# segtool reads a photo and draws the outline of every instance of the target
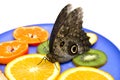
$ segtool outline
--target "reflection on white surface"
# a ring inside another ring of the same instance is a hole
[[[1,0],[0,3],[0,33],[2,33],[11,29],[15,28],[19,26],[29,25],[31,24],[48,23],[54,23],[55,20],[60,11],[66,4],[71,3],[75,7],[81,6],[83,9],[84,15],[84,19],[83,17],[84,22],[83,26],[88,29],[89,29],[101,34],[106,37],[113,42],[116,46],[120,48],[120,43],[119,36],[117,36],[120,32],[118,28],[120,25],[119,23],[120,19],[120,11],[119,6],[120,8],[119,1],[120,0],[18,0]]]

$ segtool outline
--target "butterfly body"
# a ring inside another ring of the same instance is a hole
[[[83,24],[82,18],[83,16],[82,15],[83,13],[81,8],[77,8],[72,11],[69,10],[71,10],[71,6],[69,3],[68,5],[64,7],[58,16],[58,17],[55,23],[51,34],[49,47],[50,49],[50,54],[47,54],[47,57],[49,61],[54,62],[58,62],[63,63],[69,61],[73,58],[79,54],[81,54],[89,50],[90,43],[89,42],[89,36],[88,38],[86,34],[82,29],[82,22]]]

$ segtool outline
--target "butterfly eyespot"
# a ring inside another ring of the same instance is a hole
[[[72,45],[70,50],[71,52],[71,54],[76,54],[78,51],[78,47],[75,43],[74,45]]]
[[[61,43],[60,41],[60,47],[63,47],[65,43],[63,40]]]

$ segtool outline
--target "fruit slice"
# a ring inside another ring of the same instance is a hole
[[[99,50],[94,49],[90,49],[89,51],[80,55],[75,57],[76,58],[72,58],[74,59],[72,60],[75,65],[78,66],[85,66],[98,67],[103,66],[107,61],[107,57],[104,52],[103,52]]]
[[[3,73],[2,72],[1,70],[0,73],[0,80],[7,80],[7,79]]]
[[[38,44],[37,51],[38,53],[43,54],[48,54],[49,52],[49,41],[48,40],[44,42],[39,45]]]
[[[77,68],[72,68],[67,70],[61,74],[58,78],[58,80],[114,80],[114,78],[108,73],[98,69],[90,67],[75,67]]]
[[[87,32],[87,36],[90,37],[89,41],[91,44],[92,45],[96,43],[98,38],[97,35],[91,32]]]
[[[0,63],[2,64],[6,64],[15,58],[28,53],[28,44],[25,43],[17,40],[13,40],[15,41],[9,41],[0,43]]]
[[[45,41],[48,39],[49,35],[48,31],[47,31],[44,29],[40,27],[36,26],[31,26],[29,27],[20,27],[14,30],[13,35],[15,39],[24,41],[29,44],[34,45],[36,45]]]
[[[15,59],[9,63],[7,65],[5,69],[5,74],[9,80],[55,80],[58,75],[59,75],[60,71],[60,66],[58,62],[54,63],[52,63],[47,60],[43,60],[44,57],[45,59],[45,55],[39,54],[27,54],[29,55],[22,56],[18,58]]]

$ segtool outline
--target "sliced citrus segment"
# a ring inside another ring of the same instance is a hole
[[[23,56],[15,59],[9,63],[7,65],[5,69],[5,73],[8,79],[11,80],[55,80],[58,75],[59,75],[60,71],[60,66],[58,62],[54,63],[52,63],[47,60],[43,60],[43,59],[45,56],[46,55],[38,54],[29,54],[24,56]]]
[[[114,78],[108,73],[98,69],[90,67],[78,67],[74,68],[71,68],[62,73],[58,78],[58,80],[114,80]]]
[[[89,41],[91,44],[92,45],[96,43],[98,39],[97,35],[96,34],[91,32],[87,32],[87,36],[90,37]]]
[[[48,39],[49,35],[48,31],[47,31],[44,29],[38,26],[32,26],[28,27],[20,27],[14,30],[13,35],[15,39],[24,41],[29,44],[34,45],[36,45],[45,41]]]
[[[1,70],[0,73],[0,80],[7,80],[7,79],[3,73],[2,72]]]
[[[0,63],[2,64],[6,64],[15,58],[28,53],[28,44],[27,44],[23,42],[18,40],[13,40],[15,41],[9,41],[0,43]]]

